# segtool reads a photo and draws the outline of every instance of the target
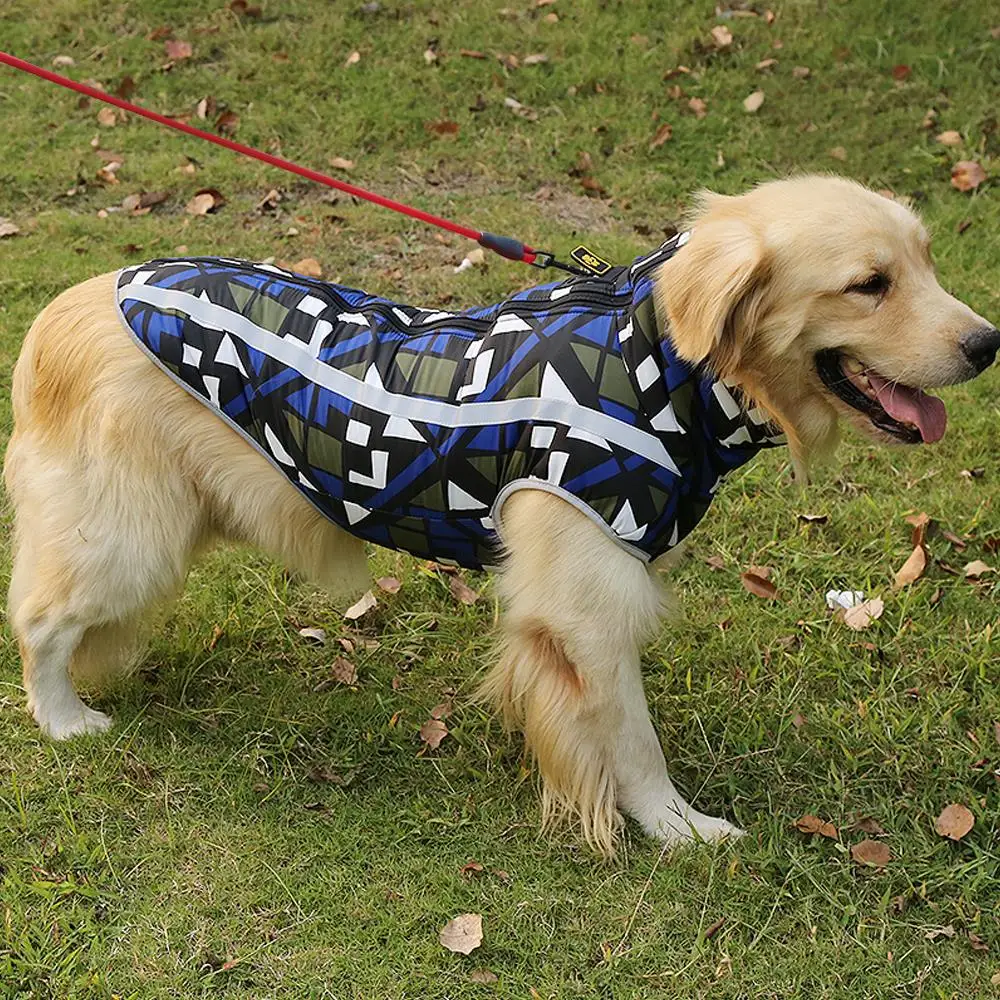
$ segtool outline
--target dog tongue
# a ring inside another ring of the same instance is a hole
[[[868,378],[879,403],[888,414],[897,421],[917,425],[924,442],[936,442],[942,438],[945,432],[947,418],[945,406],[939,398],[925,393],[921,390],[898,383],[890,383],[876,373],[868,371]]]

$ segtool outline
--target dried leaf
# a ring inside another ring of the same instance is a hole
[[[791,722],[794,728],[801,729],[806,724],[807,720],[805,716],[800,712],[796,712],[791,719]],[[792,639],[797,638],[793,636]]]
[[[326,641],[326,633],[324,629],[317,627],[303,627],[298,630],[298,634],[302,637],[320,646],[325,645]]]
[[[425,63],[429,65],[436,63],[438,60],[438,53],[436,48],[432,44],[424,50],[423,56]]]
[[[967,579],[978,580],[986,573],[994,571],[994,568],[990,566],[981,560],[973,560],[965,565],[963,569],[964,574]]]
[[[432,749],[437,749],[442,741],[450,733],[446,726],[441,720],[431,718],[422,725],[419,731],[420,738],[424,742]]]
[[[375,581],[377,587],[386,593],[393,594],[397,593],[401,587],[401,582],[395,577],[385,577],[379,578]]]
[[[483,937],[482,922],[482,916],[478,914],[466,913],[458,916],[449,921],[439,932],[439,940],[442,946],[448,951],[467,955],[481,945]]]
[[[884,610],[884,602],[879,598],[873,598],[845,610],[843,618],[846,625],[850,628],[857,631],[865,629],[874,621],[881,617]]]
[[[941,531],[942,536],[955,548],[961,551],[967,547],[967,542],[946,528]]]
[[[720,49],[730,46],[733,40],[733,36],[729,28],[723,25],[716,25],[711,29],[710,33],[716,48]]]
[[[928,930],[924,935],[925,939],[932,941],[942,938],[952,939],[957,935],[953,926],[949,924],[945,926]]]
[[[989,944],[977,934],[973,932],[969,932],[968,937],[972,951],[985,952],[989,950]]]
[[[345,685],[354,685],[357,681],[357,670],[355,664],[346,658],[338,656],[333,661],[331,665],[331,675],[334,680]]]
[[[911,541],[914,546],[922,546],[925,542],[928,529],[933,520],[925,511],[906,516],[904,520],[914,528],[911,534]]]
[[[0,217],[0,239],[12,237],[18,234],[20,231],[19,227],[11,220],[5,217]]]
[[[867,839],[852,846],[850,851],[852,859],[859,864],[880,867],[885,867],[891,859],[891,853],[887,845],[878,841]]]
[[[447,135],[458,135],[460,128],[459,123],[449,120],[442,120],[435,122],[426,122],[424,127],[429,132],[440,136]]]
[[[811,75],[811,71],[809,67],[803,66],[795,66],[792,70],[792,74],[793,78],[803,80],[809,78]]]
[[[935,141],[942,145],[951,146],[959,146],[963,142],[961,134],[955,130],[947,130],[935,136]]]
[[[504,106],[508,108],[519,116],[531,121],[536,121],[538,118],[538,113],[531,108],[522,104],[512,97],[504,97]]]
[[[846,161],[847,157],[847,152],[844,146],[834,146],[828,152],[831,157],[840,161]]]
[[[466,49],[462,48],[459,53],[461,57],[472,58],[482,60],[487,58],[486,54],[477,50]]]
[[[299,274],[314,278],[321,278],[323,273],[321,264],[314,258],[307,257],[301,259],[290,266],[290,270]]]
[[[697,97],[692,97],[688,102],[688,107],[695,115],[698,120],[703,119],[707,116],[708,110],[707,102],[701,98]]]
[[[369,590],[354,604],[344,612],[344,617],[349,620],[353,621],[358,619],[377,606],[377,601],[373,593]]]
[[[743,102],[744,109],[750,113],[754,113],[758,111],[764,102],[765,96],[763,90],[756,90],[746,97]]]
[[[795,821],[794,826],[801,832],[811,835],[819,835],[834,840],[838,840],[839,838],[837,829],[834,825],[815,816],[807,813]]]
[[[777,599],[777,589],[773,583],[756,573],[750,572],[743,572],[741,575],[741,581],[745,589],[756,596],[766,599]]]
[[[190,58],[193,53],[192,45],[189,42],[177,40],[167,40],[164,44],[165,52],[168,59],[172,61],[178,61]]]
[[[804,513],[797,515],[798,520],[803,523],[810,524],[826,524],[829,520],[829,516],[825,514],[810,514]]]
[[[965,806],[959,803],[953,803],[944,808],[935,823],[935,831],[941,836],[959,842],[974,826],[974,817],[970,810]]]
[[[97,119],[98,124],[105,128],[115,127],[117,124],[117,116],[114,108],[105,106],[98,110]]]
[[[185,210],[189,215],[202,216],[213,212],[225,204],[225,198],[218,190],[208,188],[199,190],[185,206]]]
[[[58,55],[53,58],[52,63],[53,66],[59,68],[65,68],[75,66],[75,61],[72,56],[64,55]]]
[[[910,66],[902,64],[893,67],[892,72],[893,79],[897,81],[904,81],[910,77],[912,71]]]
[[[725,561],[720,555],[713,555],[705,559],[706,564],[713,570],[721,570],[725,568]]]
[[[461,876],[469,880],[474,876],[482,874],[485,870],[485,866],[476,861],[472,860],[461,866],[459,870]]]
[[[338,170],[349,171],[355,166],[355,161],[339,156],[334,156],[329,159],[329,165]]]
[[[196,106],[196,116],[200,119],[204,120],[215,115],[216,107],[216,101],[214,97],[210,96],[206,96],[200,100]]]
[[[919,579],[923,574],[927,565],[927,553],[923,545],[918,544],[914,548],[905,563],[896,573],[894,577],[893,589],[899,589]]]
[[[866,817],[862,816],[851,826],[851,830],[863,832],[872,836],[881,836],[885,834],[885,830],[878,821],[871,817]]]
[[[494,984],[498,982],[498,976],[489,969],[484,968],[475,970],[469,974],[469,978],[470,982],[481,984]]]
[[[522,66],[530,66],[543,64],[548,62],[548,56],[543,53],[533,53],[523,57],[521,61]]]
[[[449,580],[449,588],[453,597],[461,603],[468,606],[475,604],[478,599],[479,595],[476,591],[471,588],[457,575],[452,575]]]
[[[228,6],[231,11],[238,16],[244,16],[250,18],[259,18],[262,14],[262,7],[248,4],[248,0],[231,0]]]
[[[438,704],[431,710],[430,715],[432,719],[442,720],[450,716],[453,711],[453,703],[449,700]]]
[[[520,61],[517,56],[512,53],[497,53],[496,57],[501,64],[508,70],[515,70],[520,68]]]
[[[227,110],[218,117],[215,123],[215,127],[218,132],[223,135],[233,135],[237,131],[240,121],[239,115],[231,110]]]
[[[659,127],[649,144],[649,150],[651,151],[659,147],[672,138],[672,126],[668,123],[662,123]]]
[[[346,59],[344,64],[345,68],[353,66],[360,62],[361,56],[359,51],[356,50],[351,52]]]
[[[976,189],[986,178],[986,173],[982,166],[976,161],[959,161],[951,169],[951,185],[961,192],[967,192]]]

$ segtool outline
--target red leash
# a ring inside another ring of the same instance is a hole
[[[482,246],[510,260],[519,261],[541,268],[555,267],[570,273],[588,275],[594,272],[555,260],[551,253],[535,249],[513,238],[472,229],[377,194],[254,148],[194,127],[184,122],[154,112],[113,95],[55,73],[0,50],[0,62],[86,96],[120,108],[171,128],[210,142],[289,172],[475,241]]]

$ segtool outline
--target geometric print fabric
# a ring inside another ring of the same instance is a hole
[[[779,439],[759,411],[744,412],[734,391],[706,371],[675,358],[668,338],[658,338],[652,293],[654,271],[686,241],[681,234],[646,256],[599,277],[576,277],[518,292],[499,304],[457,312],[417,308],[266,265],[225,258],[160,260],[124,269],[117,280],[117,301],[124,325],[156,363],[254,445],[329,519],[364,540],[468,568],[494,565],[498,559],[497,517],[502,501],[518,488],[538,488],[557,493],[582,510],[623,546],[642,559],[654,558],[682,540],[702,517],[723,475]]]

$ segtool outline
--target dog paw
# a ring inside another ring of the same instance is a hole
[[[89,708],[81,702],[77,706],[67,711],[46,716],[36,715],[36,720],[43,731],[54,741],[63,741],[78,736],[105,732],[112,726],[112,718],[99,711]]]
[[[711,817],[691,810],[684,814],[675,814],[663,818],[651,833],[662,842],[670,844],[680,844],[698,841],[712,843],[728,839],[736,839],[745,835],[745,831],[721,818]]]

